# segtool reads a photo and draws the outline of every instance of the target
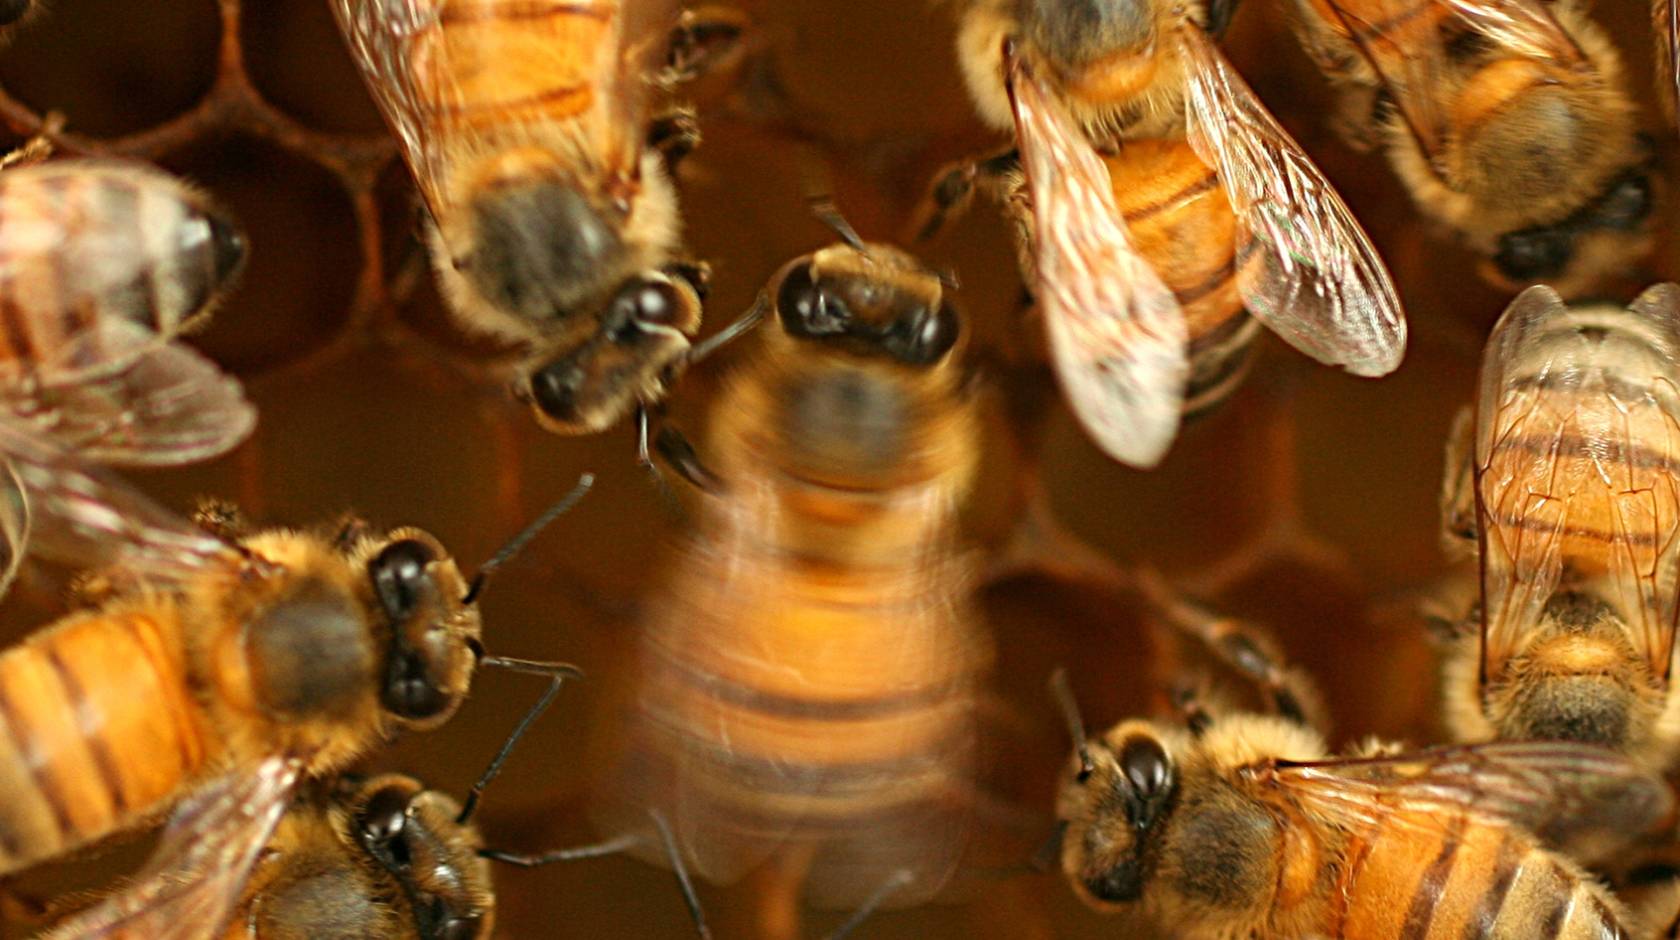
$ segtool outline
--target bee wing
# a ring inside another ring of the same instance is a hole
[[[1584,61],[1584,54],[1573,38],[1556,19],[1544,3],[1537,0],[1440,0],[1469,26],[1493,41],[1519,54],[1544,61],[1573,65]]]
[[[133,882],[104,901],[53,928],[41,940],[207,940],[218,937],[240,897],[251,870],[285,810],[298,777],[298,765],[293,760],[277,757],[267,760],[253,772],[234,772],[214,780],[177,807],[156,850]]]
[[[1427,14],[1431,11],[1407,5],[1403,0],[1358,0],[1357,9],[1343,0],[1326,0],[1328,7],[1346,29],[1350,40],[1370,65],[1394,103],[1421,151],[1432,158],[1438,153],[1447,128],[1437,99],[1443,57],[1438,21]]]
[[[335,16],[370,91],[394,133],[418,187],[435,218],[449,209],[447,182],[454,158],[481,155],[487,147],[556,146],[556,141],[543,133],[555,124],[544,115],[547,100],[572,94],[591,97],[583,118],[594,123],[589,134],[608,134],[618,145],[605,149],[615,154],[607,171],[628,167],[639,150],[638,142],[619,140],[627,133],[640,133],[642,116],[625,114],[627,97],[615,86],[626,61],[618,3],[613,0],[575,0],[562,4],[451,3],[447,0],[331,0]],[[579,56],[578,47],[592,47],[595,61]],[[595,148],[579,147],[577,156],[587,158]],[[517,120],[521,109],[530,112],[530,120]]]
[[[1113,197],[1109,176],[1085,135],[1025,61],[1013,61],[1010,88],[1018,140],[1031,203],[1036,273],[1035,295],[1047,329],[1057,373],[1075,415],[1105,453],[1132,466],[1151,467],[1160,461],[1177,433],[1188,372],[1186,327],[1175,296],[1131,245]]]
[[[178,465],[217,456],[242,442],[254,428],[257,415],[238,382],[192,348],[161,340],[155,333],[129,321],[104,321],[70,340],[54,360],[43,362],[30,379],[0,384],[0,404],[8,419],[90,462],[138,465]]]
[[[1552,319],[1567,313],[1562,299],[1547,286],[1530,287],[1515,299],[1495,326],[1485,349],[1477,407],[1476,494],[1482,538],[1483,676],[1496,672],[1535,624],[1570,563],[1571,542],[1604,543],[1611,599],[1633,628],[1633,639],[1657,675],[1668,676],[1676,627],[1677,601],[1676,574],[1680,559],[1680,344],[1680,287],[1662,284],[1645,292],[1621,319],[1627,330],[1637,330],[1637,346],[1606,353],[1602,331],[1552,328]]]
[[[27,549],[31,524],[31,513],[24,485],[10,464],[0,457],[0,597],[4,597],[16,575]]]
[[[1449,832],[1466,815],[1492,822],[1521,826],[1558,845],[1596,840],[1601,848],[1608,842],[1633,842],[1665,821],[1674,808],[1674,793],[1662,779],[1617,752],[1594,746],[1562,742],[1501,742],[1476,745],[1435,748],[1391,756],[1283,763],[1253,772],[1266,775],[1284,793],[1337,823],[1356,827],[1403,826]]]
[[[1242,229],[1255,241],[1246,249],[1262,253],[1259,266],[1245,265],[1239,283],[1248,310],[1292,345],[1315,358],[1361,376],[1381,376],[1397,368],[1404,354],[1406,326],[1395,289],[1372,244],[1330,183],[1268,111],[1201,30],[1188,25],[1177,32],[1187,67],[1187,138],[1198,155],[1215,168]]]
[[[121,568],[125,573],[170,584],[217,569],[233,574],[244,560],[237,550],[156,503],[110,473],[84,464],[54,444],[7,420],[0,420],[0,450],[23,489],[29,512],[28,552],[60,562],[86,568]]]

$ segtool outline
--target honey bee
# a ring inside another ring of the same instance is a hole
[[[1450,647],[1443,666],[1448,723],[1461,740],[1551,738],[1610,746],[1658,770],[1671,769],[1680,750],[1680,698],[1671,691],[1677,613],[1680,607],[1676,550],[1680,543],[1680,481],[1672,455],[1680,452],[1680,286],[1660,283],[1644,292],[1625,310],[1601,304],[1568,307],[1549,287],[1531,287],[1512,302],[1493,330],[1484,353],[1475,417],[1460,429],[1475,442],[1459,444],[1460,490],[1473,496],[1480,588],[1479,626]]]
[[[1636,126],[1636,106],[1628,96],[1619,53],[1578,4],[1499,0],[1295,0],[1297,28],[1309,53],[1343,89],[1346,123],[1361,142],[1382,144],[1394,169],[1420,208],[1485,257],[1484,273],[1492,283],[1516,289],[1544,280],[1568,297],[1592,289],[1606,277],[1627,269],[1650,248],[1654,152]]]
[[[650,98],[665,66],[681,57],[670,37],[699,34],[681,15],[676,0],[600,0],[547,4],[503,0],[334,0],[333,9],[369,88],[392,128],[432,219],[431,252],[444,293],[464,327],[524,343],[531,354],[516,389],[545,427],[563,434],[592,433],[612,425],[640,402],[657,400],[684,360],[701,320],[705,268],[677,258],[680,222],[675,191],[657,142],[693,146],[692,116],[650,119]]]
[[[242,901],[223,940],[352,940],[480,940],[492,935],[495,906],[488,861],[478,855],[483,843],[475,826],[463,819],[460,803],[406,775],[388,774],[366,779],[345,776],[305,793],[282,817],[256,865]]]
[[[1182,699],[1187,726],[1135,719],[1121,722],[1095,741],[1087,741],[1070,692],[1058,687],[1076,745],[1058,792],[1062,866],[1076,894],[1096,910],[1138,914],[1184,938],[1278,937],[1383,940],[1399,937],[1484,937],[1493,940],[1580,940],[1629,937],[1632,920],[1620,901],[1570,857],[1548,846],[1562,841],[1609,848],[1668,821],[1674,798],[1662,779],[1617,752],[1575,743],[1509,742],[1408,751],[1378,745],[1357,756],[1331,757],[1317,730],[1284,715],[1221,709]]]
[[[331,535],[280,529],[242,533],[209,531],[178,519],[98,468],[87,466],[0,422],[0,445],[27,490],[40,536],[119,578],[98,607],[67,615],[0,654],[0,791],[0,875],[61,856],[169,813],[169,824],[155,857],[136,884],[72,920],[56,936],[157,938],[214,935],[238,899],[245,879],[300,781],[329,776],[394,732],[435,728],[456,710],[478,665],[520,667],[483,654],[477,597],[504,552],[469,583],[434,537],[409,527],[376,534],[355,520]]]
[[[244,238],[234,220],[199,191],[162,172],[142,164],[103,159],[72,159],[5,169],[0,175],[0,419],[18,435],[34,437],[88,460],[121,465],[174,465],[223,454],[250,434],[257,419],[238,382],[196,352],[169,339],[202,323],[239,275],[246,255]],[[8,469],[0,509],[0,591],[17,570],[30,528],[28,499]]]
[[[982,172],[1001,185],[1021,230],[1023,262],[1048,333],[1051,356],[1074,414],[1106,453],[1133,466],[1151,467],[1165,455],[1186,407],[1207,408],[1233,386],[1256,328],[1243,317],[1244,308],[1307,354],[1362,376],[1383,375],[1398,367],[1405,345],[1405,325],[1393,286],[1375,250],[1332,187],[1225,60],[1213,42],[1231,12],[1228,4],[970,0],[960,28],[959,52],[971,94],[987,123],[1014,131],[1017,153],[959,169],[936,186],[936,203],[958,205]]]
[[[790,262],[777,273],[764,294],[775,324],[762,329],[762,347],[731,376],[711,412],[707,452],[719,482],[703,504],[694,535],[643,629],[641,678],[631,712],[629,753],[607,784],[598,819],[610,832],[641,832],[642,856],[665,865],[647,818],[650,806],[669,818],[682,864],[705,879],[728,884],[764,862],[799,881],[811,902],[834,908],[916,904],[941,889],[964,847],[976,738],[976,686],[991,654],[967,600],[969,565],[957,548],[956,513],[971,487],[978,458],[978,420],[959,368],[960,321],[942,279],[896,248],[859,241],[829,246]]]

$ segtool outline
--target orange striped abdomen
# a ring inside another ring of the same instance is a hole
[[[1216,172],[1201,161],[1184,139],[1124,141],[1118,154],[1105,156],[1116,201],[1134,246],[1178,298],[1187,327],[1192,374],[1186,396],[1186,412],[1196,413],[1220,402],[1240,380],[1259,323],[1247,315],[1239,289],[1238,226]],[[1244,266],[1259,266],[1260,259],[1247,257]]]
[[[421,101],[444,123],[480,129],[546,119],[566,119],[590,109],[600,77],[618,66],[613,20],[618,14],[617,3],[605,0],[438,0],[438,21],[415,38],[408,63]]]
[[[1627,940],[1618,903],[1570,862],[1539,847],[1531,835],[1519,828],[1481,823],[1464,817],[1444,824],[1433,818],[1408,822],[1396,815],[1354,836],[1346,854],[1347,865],[1336,888],[1331,891],[1331,907],[1319,928],[1326,936],[1357,940]]]
[[[207,745],[201,711],[187,687],[176,611],[162,604],[151,610],[70,616],[0,655],[0,872],[15,870],[64,853],[141,822],[161,809],[205,766]]]

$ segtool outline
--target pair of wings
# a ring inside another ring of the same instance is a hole
[[[1499,742],[1435,748],[1395,755],[1256,765],[1243,771],[1279,796],[1304,807],[1310,816],[1343,828],[1397,827],[1437,834],[1450,833],[1467,816],[1486,823],[1524,828],[1552,846],[1631,844],[1666,822],[1674,808],[1674,794],[1663,779],[1616,752],[1594,746],[1562,742]]]
[[[592,98],[587,111],[576,118],[575,140],[595,142],[581,149],[603,164],[590,169],[604,177],[633,178],[648,111],[644,84],[660,69],[667,36],[677,21],[678,8],[673,0],[631,3],[623,0],[332,0],[333,11],[364,79],[396,137],[405,160],[435,219],[453,212],[448,181],[462,159],[481,155],[488,145],[478,139],[483,132],[449,119],[452,108],[473,108],[483,90],[503,86],[522,87],[548,77],[569,86],[585,83]],[[596,48],[554,48],[534,54],[513,42],[499,55],[489,46],[500,42],[492,32],[511,38],[529,22],[570,16],[606,25]],[[496,138],[504,148],[523,142],[552,148],[555,137],[546,129],[510,121],[496,128]],[[477,30],[477,37],[452,47],[450,30]]]
[[[1475,491],[1481,541],[1484,676],[1495,674],[1533,627],[1565,577],[1585,534],[1597,542],[1594,565],[1603,564],[1611,599],[1630,626],[1630,637],[1656,677],[1669,677],[1680,606],[1680,378],[1680,286],[1662,283],[1647,290],[1628,309],[1589,316],[1569,309],[1550,287],[1531,287],[1512,302],[1494,328],[1484,354],[1476,417]]]
[[[1433,160],[1440,155],[1443,142],[1452,132],[1439,92],[1450,84],[1445,79],[1447,35],[1428,7],[1439,3],[1440,11],[1511,53],[1568,68],[1591,67],[1581,48],[1540,0],[1422,0],[1324,0],[1346,30],[1351,41],[1378,76],[1422,152]]]
[[[1076,416],[1106,453],[1139,468],[1158,464],[1176,435],[1189,370],[1186,328],[1177,299],[1132,245],[1114,200],[1109,174],[1084,133],[1031,61],[1007,53],[1008,84],[1030,201],[1037,272],[1036,296],[1046,322],[1055,366]],[[1199,28],[1185,23],[1167,38],[1185,64],[1186,137],[1200,159],[1214,168],[1237,219],[1243,251],[1260,254],[1258,265],[1238,254],[1238,288],[1250,312],[1287,341],[1318,360],[1370,377],[1395,370],[1404,353],[1406,329],[1398,297],[1379,256],[1339,195]]]

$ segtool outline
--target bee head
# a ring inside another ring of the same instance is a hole
[[[703,270],[700,275],[661,271],[643,272],[622,284],[591,327],[591,333],[565,353],[528,372],[516,394],[530,403],[540,424],[560,434],[591,433],[605,429],[627,413],[637,401],[655,397],[683,363],[692,337],[701,325]]]
[[[1062,851],[1062,865],[1075,890],[1087,903],[1099,909],[1112,909],[1138,900],[1142,894],[1150,851],[1177,793],[1177,771],[1164,740],[1152,726],[1142,722],[1127,722],[1101,740],[1079,745],[1063,775],[1057,813],[1066,826]]]
[[[837,244],[796,260],[783,269],[772,284],[776,316],[784,333],[797,340],[825,343],[867,357],[885,357],[910,366],[928,366],[944,360],[961,336],[960,321],[946,294],[941,279],[898,250],[877,244],[861,248]]]
[[[424,788],[414,779],[393,773],[362,782],[350,796],[349,834],[379,869],[399,887],[411,910],[416,936],[444,940],[474,940],[489,936],[492,916],[486,863],[477,856],[478,840],[474,832],[455,821],[461,807],[445,795]]]
[[[377,613],[384,620],[390,640],[381,674],[380,701],[383,708],[405,726],[423,729],[438,726],[452,714],[464,697],[479,654],[480,617],[475,603],[467,599],[467,586],[456,564],[432,535],[417,530],[405,529],[393,531],[369,552],[365,564]]]

